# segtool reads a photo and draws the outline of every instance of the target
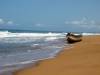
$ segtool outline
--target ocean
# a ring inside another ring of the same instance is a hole
[[[28,65],[30,64],[34,64],[41,60],[52,58],[54,58],[56,55],[58,53],[66,46],[70,47],[65,40],[66,33],[60,32],[45,32],[47,31],[43,32],[39,31],[38,32],[34,31],[26,31],[10,30],[0,30],[0,73],[3,73],[1,74],[8,72],[6,73],[11,72],[12,72],[19,69],[23,68]]]
[[[68,44],[66,40],[66,34],[68,33],[64,32],[52,32],[44,31],[46,32],[40,31],[34,31],[12,30],[0,30],[0,75],[2,74],[3,75],[8,75],[8,73],[10,73],[9,75],[11,75],[11,71],[12,72],[16,70],[21,69],[28,66],[32,64],[36,64],[37,62],[41,60],[53,58],[61,51],[62,51],[65,46],[69,48],[72,46]],[[100,35],[99,33],[82,33],[84,36],[89,35]]]

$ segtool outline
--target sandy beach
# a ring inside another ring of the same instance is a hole
[[[17,71],[12,74],[17,75],[100,75],[100,36],[84,36],[82,41],[77,43],[74,43],[72,47],[72,48],[69,49],[65,48],[64,49],[61,53],[58,54],[56,58],[46,60],[42,61],[38,64],[37,65],[36,67],[33,66],[28,68]]]

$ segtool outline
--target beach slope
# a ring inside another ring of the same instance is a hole
[[[65,48],[64,49],[56,58],[46,60],[42,61],[35,67],[33,67],[35,66],[31,67],[21,70],[17,71],[12,74],[17,75],[100,75],[100,36],[85,36],[81,42],[75,43],[73,44],[72,48],[69,49]]]

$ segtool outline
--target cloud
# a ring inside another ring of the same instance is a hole
[[[0,25],[10,25],[14,24],[14,22],[10,20],[8,21],[1,18],[0,19]]]
[[[88,20],[88,19],[84,17],[85,18],[80,19],[82,20],[78,20],[66,21],[65,24],[68,25],[75,25],[79,27],[90,28],[99,27],[100,29],[100,23],[94,20]]]
[[[8,21],[7,24],[12,25],[13,23],[13,21]]]
[[[37,23],[39,24],[35,24],[35,26],[40,27],[44,26],[44,24]]]
[[[86,19],[87,18],[82,18],[84,19],[79,20],[67,21],[66,20],[65,24],[71,24],[78,25],[87,24]]]
[[[4,24],[5,23],[3,19],[1,17],[0,19],[0,24]]]

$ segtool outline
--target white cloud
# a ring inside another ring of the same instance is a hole
[[[66,20],[65,24],[72,24],[76,25],[87,24],[87,20],[88,19],[84,18],[80,20],[67,21]]]
[[[5,23],[3,19],[0,18],[0,24],[4,24]]]
[[[14,22],[10,20],[8,21],[1,18],[0,19],[0,25],[10,25],[14,24]]]
[[[7,24],[12,25],[13,23],[13,21],[8,21]]]
[[[44,24],[37,23],[39,24],[35,24],[35,26],[40,27],[44,26]]]
[[[83,19],[79,20],[66,21],[65,24],[70,25],[75,25],[81,27],[89,28],[100,27],[100,23],[99,23],[94,20],[88,20],[88,19],[84,17]]]
[[[71,24],[81,24],[81,21],[72,21]]]
[[[94,25],[95,24],[97,23],[93,20],[91,20],[90,23]]]

